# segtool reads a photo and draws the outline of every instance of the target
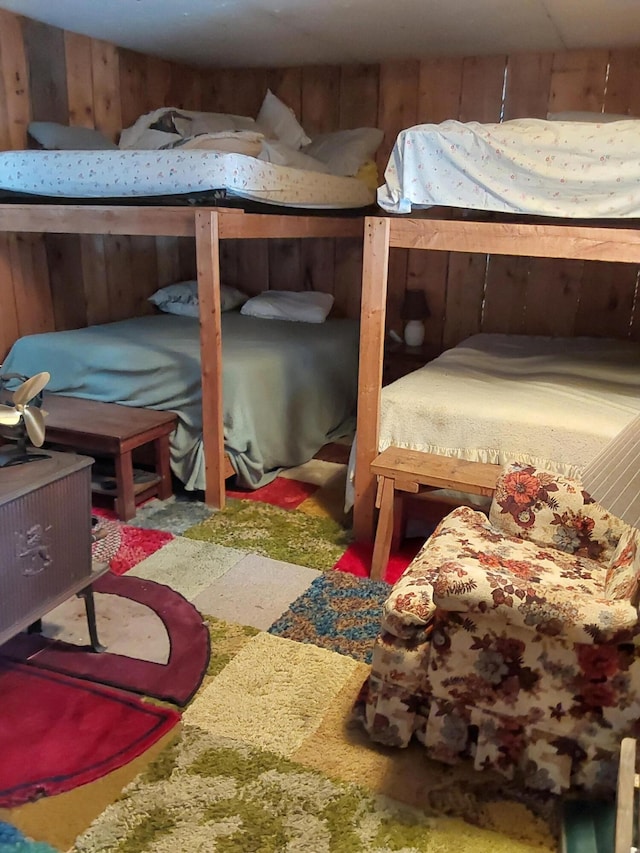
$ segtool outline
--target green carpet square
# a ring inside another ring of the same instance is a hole
[[[184,532],[184,537],[211,542],[261,555],[276,560],[323,571],[330,570],[344,553],[351,540],[351,533],[334,520],[279,508],[275,506],[258,502],[230,499],[224,510],[215,513],[208,519]]]

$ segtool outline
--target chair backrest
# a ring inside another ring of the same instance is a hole
[[[628,527],[621,537],[606,574],[605,585],[605,597],[612,600],[628,600],[633,606],[637,607],[640,600],[640,533],[636,529]]]
[[[506,533],[547,547],[551,547],[609,565],[622,535],[629,528],[622,520],[610,514],[584,491],[579,481],[521,463],[508,464],[498,479],[489,515],[492,524]]]

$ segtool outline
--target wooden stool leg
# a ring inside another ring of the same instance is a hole
[[[385,477],[382,482],[380,506],[375,538],[370,578],[377,580],[382,580],[389,559],[393,527],[394,505],[394,479]]]
[[[117,494],[115,505],[116,513],[121,520],[126,521],[134,517],[136,512],[133,473],[132,452],[127,451],[117,455],[115,459]]]
[[[395,492],[394,499],[394,520],[391,546],[397,552],[401,547],[405,537],[407,524],[407,508],[404,494],[400,492]]]
[[[165,500],[171,497],[173,493],[170,464],[170,457],[169,436],[165,435],[154,440],[154,445],[156,465],[156,472],[160,479],[158,486],[158,496],[161,500]]]

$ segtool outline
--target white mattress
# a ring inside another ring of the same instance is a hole
[[[245,155],[215,151],[175,149],[171,150],[11,151],[0,153],[0,189],[60,199],[71,198],[130,198],[198,193],[225,189],[226,195],[260,202],[302,208],[335,209],[364,207],[374,202],[373,192],[360,180],[276,165]]]
[[[470,460],[500,464],[519,461],[548,468],[563,475],[576,476],[598,451],[640,412],[640,344],[607,339],[569,338],[491,334],[479,334],[471,337],[423,367],[382,389],[379,450],[391,445]]]
[[[378,202],[386,211],[406,214],[416,209],[437,205],[507,213],[578,218],[623,218],[640,216],[640,120],[627,120],[602,123],[519,119],[497,124],[463,123],[451,120],[438,124],[424,124],[404,130],[398,135],[385,172],[385,184],[378,189]]]

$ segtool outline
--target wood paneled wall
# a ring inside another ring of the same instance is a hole
[[[598,50],[386,62],[381,65],[268,69],[197,70],[149,57],[0,11],[0,149],[14,149],[26,146],[26,126],[30,120],[49,120],[98,128],[113,138],[141,114],[164,105],[256,116],[267,86],[294,109],[309,134],[361,126],[383,127],[386,136],[377,158],[381,174],[398,131],[413,124],[448,119],[491,121],[521,117],[545,117],[548,110],[602,110],[640,116],[640,50]],[[635,310],[638,270],[622,265],[393,250],[390,262],[389,325],[399,330],[402,296],[407,286],[426,290],[431,311],[427,332],[432,343],[446,347],[479,330],[550,334],[586,334],[640,338],[640,321]],[[146,298],[157,286],[195,274],[192,242],[171,238],[46,236],[0,235],[0,358],[18,335],[118,319],[150,311]],[[352,241],[284,241],[225,242],[222,251],[223,280],[254,293],[270,287],[301,289],[307,287],[331,291],[341,312],[357,317],[359,302],[360,247]]]

